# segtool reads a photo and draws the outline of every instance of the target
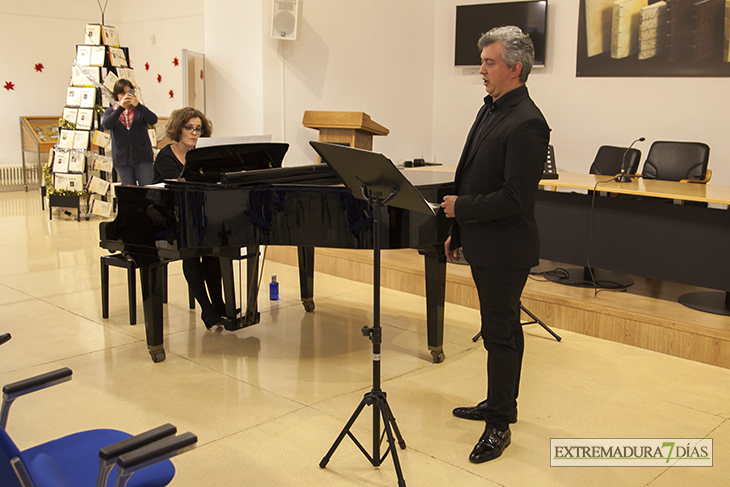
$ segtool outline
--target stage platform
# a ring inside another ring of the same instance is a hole
[[[635,284],[623,292],[605,290],[595,293],[594,289],[568,286],[548,281],[536,274],[527,282],[522,301],[523,305],[559,335],[562,329],[730,369],[730,317],[702,312],[684,306],[677,301],[678,297],[686,292],[707,291],[707,289],[633,276]],[[381,255],[381,283],[383,287],[425,296],[423,257],[414,250],[384,250]],[[317,249],[315,253],[315,271],[362,282],[372,282],[372,250]],[[468,266],[448,263],[447,269],[446,302],[478,309],[478,299]],[[267,249],[267,259],[291,265],[297,265],[296,247],[272,247]],[[543,261],[537,270],[550,270],[564,266],[558,263]],[[448,334],[448,313],[447,309],[445,327]],[[475,334],[478,326],[475,322]]]

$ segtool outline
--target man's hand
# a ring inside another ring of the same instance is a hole
[[[458,248],[452,250],[450,247],[451,240],[451,236],[449,236],[444,244],[445,253],[448,261],[451,262],[459,262],[460,258]]]
[[[442,204],[441,202],[441,207],[444,208],[445,215],[449,218],[455,218],[455,203],[458,197],[459,196],[453,195],[448,195],[444,197]]]

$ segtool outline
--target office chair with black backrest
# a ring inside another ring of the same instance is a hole
[[[707,183],[711,177],[711,170],[707,169],[710,149],[706,143],[697,142],[654,141],[651,146],[642,170],[642,178],[647,179],[654,179],[672,181],[700,183]]]
[[[169,459],[194,447],[198,437],[190,433],[176,435],[177,429],[170,423],[135,436],[117,430],[105,429],[88,430],[69,435],[20,451],[6,431],[6,427],[10,405],[20,396],[71,380],[72,370],[63,368],[4,386],[2,405],[0,409],[0,484],[4,487],[110,487],[114,486],[161,487],[168,485],[174,476],[175,470]],[[1,335],[0,344],[10,339],[10,334]]]
[[[622,167],[626,170],[623,172],[627,175],[634,175],[637,173],[641,155],[641,151],[637,149],[604,145],[600,147],[589,170],[590,174],[610,176],[616,176],[622,173]]]

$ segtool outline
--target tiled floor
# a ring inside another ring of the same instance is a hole
[[[110,318],[101,319],[99,266],[98,219],[78,222],[58,211],[50,222],[36,191],[0,194],[0,332],[10,332],[14,339],[0,347],[0,383],[7,383],[67,365],[75,372],[73,381],[17,400],[10,413],[8,431],[21,448],[84,428],[111,427],[136,433],[168,421],[199,436],[198,448],[174,459],[178,472],[172,486],[396,486],[397,482],[391,458],[375,469],[347,437],[323,470],[318,465],[371,383],[371,345],[359,330],[371,320],[372,290],[367,285],[323,275],[316,275],[315,312],[306,313],[298,300],[296,268],[266,262],[263,274],[279,274],[281,301],[271,303],[266,294],[260,296],[261,324],[235,332],[206,330],[197,313],[188,310],[186,285],[177,262],[170,267],[169,303],[165,307],[167,360],[155,365],[147,354],[140,298],[137,326],[128,325],[125,271],[112,268]],[[518,423],[512,427],[513,442],[501,459],[475,466],[466,458],[482,431],[482,425],[452,417],[452,407],[477,403],[485,394],[485,351],[469,339],[477,332],[478,311],[454,306],[446,306],[445,363],[432,364],[426,343],[424,299],[385,289],[382,295],[382,385],[408,448],[398,451],[407,486],[618,486],[726,485],[730,474],[730,371],[559,330],[564,339],[558,344],[537,325],[526,326],[526,346]],[[550,438],[714,438],[713,468],[587,468],[550,467]],[[372,409],[367,407],[353,429],[370,451]]]

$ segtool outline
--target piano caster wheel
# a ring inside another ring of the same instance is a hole
[[[158,363],[164,361],[166,357],[164,349],[162,350],[156,350],[158,351],[150,350],[149,352],[151,356],[154,363]]]
[[[445,359],[445,354],[441,351],[431,351],[433,362],[434,363],[440,363],[444,361]]]
[[[313,302],[303,302],[303,306],[304,306],[306,312],[310,312],[314,311],[315,307],[315,303]]]

